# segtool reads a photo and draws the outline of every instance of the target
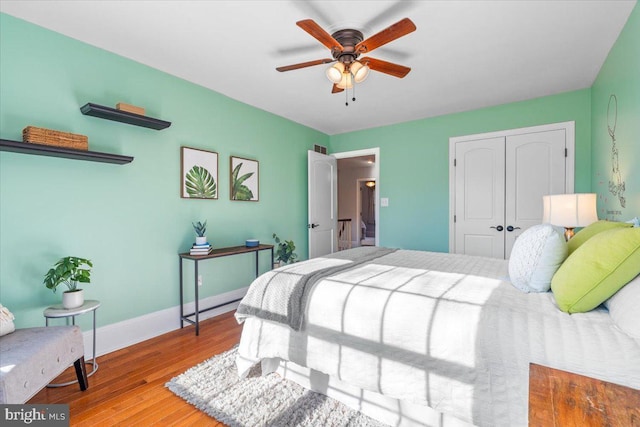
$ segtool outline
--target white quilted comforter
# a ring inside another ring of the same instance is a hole
[[[527,426],[528,364],[532,362],[585,375],[640,389],[640,343],[616,328],[605,308],[587,313],[568,315],[556,307],[551,293],[527,294],[516,289],[507,281],[507,261],[471,256],[400,250],[367,263],[323,279],[314,285],[304,309],[305,325],[299,332],[279,323],[250,316],[238,320],[245,321],[237,362],[240,374],[244,375],[252,365],[263,359],[278,357],[320,371],[362,388],[395,398],[422,404],[480,426]],[[308,270],[324,264],[320,258],[282,268]]]

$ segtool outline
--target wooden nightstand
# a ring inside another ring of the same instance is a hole
[[[640,426],[640,390],[635,389],[531,363],[530,367],[529,380],[529,426],[559,426],[566,427],[573,426],[580,427],[595,426],[599,427],[606,426]]]

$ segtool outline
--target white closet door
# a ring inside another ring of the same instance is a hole
[[[510,253],[517,236],[526,229],[541,222],[543,213],[542,196],[550,194],[565,194],[565,156],[566,140],[565,129],[551,131],[539,132],[510,136],[506,138],[506,164],[505,258],[509,258]]]
[[[543,195],[570,193],[574,192],[575,128],[574,121],[450,138],[450,156],[455,165],[450,171],[450,188],[452,195],[450,202],[450,211],[453,215],[450,225],[450,252],[490,256],[500,258],[509,258],[515,239],[527,228],[542,222],[542,199]],[[502,219],[499,214],[500,204],[493,198],[499,198],[499,185],[502,181]],[[498,250],[497,234],[502,235],[502,251]],[[487,226],[494,226],[491,230],[496,239],[492,240],[487,232]],[[502,161],[497,160],[502,151]],[[497,231],[498,225],[503,232]]]
[[[455,174],[456,185],[455,204],[456,208],[455,237],[455,252],[472,255],[478,255],[499,258],[504,258],[505,254],[504,238],[505,188],[505,137],[460,142],[455,144],[455,157],[456,161]]]

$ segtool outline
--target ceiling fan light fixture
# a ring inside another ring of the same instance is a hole
[[[360,61],[356,61],[351,64],[350,71],[354,78],[355,83],[360,83],[364,81],[368,76],[370,69],[367,65],[363,65]]]
[[[326,76],[332,83],[337,84],[341,82],[345,68],[344,63],[339,62],[329,67],[326,71]]]
[[[371,70],[387,74],[399,78],[404,78],[412,69],[408,67],[369,57],[363,57],[360,61],[356,60],[361,54],[368,53],[416,30],[415,25],[409,18],[405,18],[365,39],[361,31],[351,28],[340,29],[331,34],[326,31],[312,19],[303,19],[295,24],[330,50],[331,58],[320,59],[275,68],[280,72],[295,70],[323,64],[336,63],[325,70],[326,77],[333,83],[331,94],[345,92],[346,103],[348,107],[349,89],[353,88],[351,100],[355,101],[355,84],[363,82]]]

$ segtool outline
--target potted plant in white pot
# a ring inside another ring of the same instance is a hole
[[[287,264],[292,263],[296,261],[298,255],[294,252],[295,248],[295,244],[292,240],[288,240],[282,241],[274,232],[273,237],[275,240],[277,248],[275,254],[275,262],[280,266]]]
[[[84,304],[84,297],[83,290],[77,287],[78,283],[90,283],[90,278],[92,263],[90,260],[78,257],[68,256],[59,260],[47,273],[44,278],[44,285],[55,293],[58,286],[64,283],[69,289],[63,293],[62,305],[65,309],[69,309],[79,307]]]
[[[199,221],[196,223],[192,223],[194,230],[196,233],[196,244],[199,245],[203,245],[207,243],[207,238],[205,234],[206,232],[206,226],[207,222],[205,219],[204,223],[203,223]]]

